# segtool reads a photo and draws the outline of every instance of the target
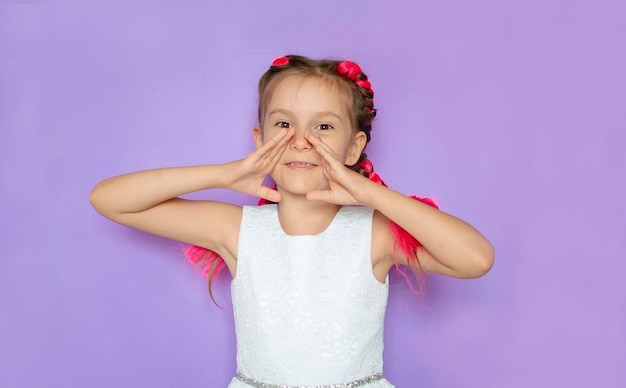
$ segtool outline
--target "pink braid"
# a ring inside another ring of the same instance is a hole
[[[225,267],[225,263],[222,257],[214,251],[198,246],[189,246],[185,251],[185,255],[192,264],[197,268],[202,268],[202,274],[209,278],[210,283],[213,282]],[[258,201],[258,206],[260,206],[273,203],[261,197]],[[276,190],[275,185],[272,189]]]
[[[367,77],[362,71],[359,65],[353,62],[349,61],[343,61],[337,64],[337,72],[342,76],[354,82],[357,86],[366,91],[367,96],[371,103],[372,107],[367,106],[363,109],[369,114],[375,114],[375,110],[372,108],[374,104],[373,95],[374,97],[374,92],[370,81],[368,81]]]
[[[337,65],[337,69],[340,74],[345,77],[353,81],[355,81],[358,75],[363,73],[359,65],[353,62],[349,61],[342,61]]]
[[[395,249],[399,248],[406,258],[410,267],[422,270],[417,254],[417,250],[423,246],[418,240],[393,221],[390,221],[390,228],[395,238],[394,252],[393,257],[395,268],[405,279],[412,290],[418,294],[422,294],[424,281],[423,275],[423,271],[415,271],[419,281],[418,284],[419,290],[414,290],[411,282],[399,265]],[[374,182],[383,186],[388,187],[377,173],[373,171],[373,166],[369,159],[365,159],[360,163],[360,167],[367,173],[367,177]],[[439,207],[432,198],[420,197],[413,195],[408,197],[435,208],[439,210]]]
[[[215,252],[202,247],[197,246],[189,246],[185,251],[185,255],[194,266],[202,268],[202,273],[205,277],[210,275],[214,279],[217,274],[224,268],[225,264],[222,258]],[[213,268],[213,272],[211,275],[211,268]]]

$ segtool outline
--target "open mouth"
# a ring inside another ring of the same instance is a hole
[[[304,162],[290,162],[285,164],[288,166],[290,166],[300,168],[313,167],[317,166],[316,164]]]

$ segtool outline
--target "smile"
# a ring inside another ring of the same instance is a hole
[[[300,168],[314,167],[318,165],[310,163],[304,162],[290,162],[285,164],[288,166]]]

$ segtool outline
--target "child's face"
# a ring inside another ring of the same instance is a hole
[[[306,138],[305,133],[311,134],[318,137],[332,149],[339,160],[346,165],[352,165],[357,162],[366,142],[366,135],[362,132],[356,132],[352,126],[347,104],[348,98],[342,95],[338,87],[318,77],[306,77],[291,75],[282,80],[276,85],[263,117],[262,128],[255,128],[255,138],[258,146],[262,145],[267,139],[271,139],[281,128],[295,128],[295,133],[281,159],[272,173],[273,178],[279,187],[298,194],[305,194],[311,190],[328,188],[328,182],[324,176],[321,164],[321,157]]]

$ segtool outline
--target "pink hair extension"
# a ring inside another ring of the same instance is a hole
[[[425,279],[417,254],[417,250],[423,246],[419,241],[393,221],[390,221],[390,228],[395,238],[395,242],[393,250],[393,254],[394,266],[397,271],[405,280],[410,287],[411,291],[419,295],[423,294]],[[399,264],[396,254],[398,247],[405,256],[410,267],[419,270],[413,271],[417,277],[419,290],[415,290],[411,281]],[[373,166],[370,160],[366,158],[360,162],[359,167],[367,174],[366,176],[373,182],[383,186],[388,187],[379,175],[374,171]],[[432,198],[420,197],[414,195],[410,195],[409,197],[439,210],[439,207]]]
[[[393,221],[390,221],[390,228],[394,234],[395,240],[393,255],[394,265],[396,270],[405,280],[410,287],[411,291],[419,295],[423,295],[425,280],[424,275],[417,254],[417,250],[423,246],[419,241]],[[410,267],[419,269],[419,271],[413,271],[418,279],[418,290],[415,290],[411,281],[399,264],[396,251],[399,248],[407,259],[407,261]],[[433,199],[425,197],[418,197],[413,194],[408,197],[435,208],[440,209]]]
[[[185,255],[196,268],[202,269],[202,275],[208,278],[208,288],[210,296],[215,305],[222,308],[215,300],[212,290],[212,283],[219,275],[226,265],[223,258],[213,251],[202,247],[193,245],[188,247],[185,251]]]
[[[225,267],[225,263],[222,257],[214,251],[198,246],[193,245],[188,247],[185,251],[185,255],[188,259],[196,268],[200,268],[202,271],[202,275],[209,278],[209,282],[212,283]],[[274,203],[261,197],[258,201],[258,206]],[[276,185],[272,188],[276,191]]]
[[[211,268],[213,268],[213,272],[211,276],[213,278],[224,268],[225,264],[222,258],[215,252],[202,247],[197,246],[189,246],[185,251],[185,255],[194,266],[202,269],[203,276],[209,276],[211,273]]]

